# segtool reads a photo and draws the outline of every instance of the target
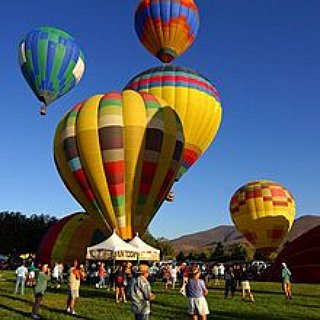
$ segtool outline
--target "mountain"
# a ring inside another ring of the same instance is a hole
[[[214,247],[218,242],[222,242],[224,245],[228,245],[239,242],[246,242],[243,236],[236,230],[234,226],[223,225],[204,231],[198,232],[193,234],[185,235],[169,241],[177,252],[182,251],[186,251],[204,249],[210,249]],[[287,238],[288,241],[291,241],[303,234],[305,232],[320,224],[320,216],[310,215],[306,215],[296,219],[290,232]]]

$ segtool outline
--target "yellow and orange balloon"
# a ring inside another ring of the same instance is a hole
[[[230,200],[230,211],[232,219],[238,231],[243,234],[248,241],[256,248],[259,253],[267,257],[278,248],[292,227],[295,215],[295,202],[293,197],[286,188],[275,182],[263,180],[248,183],[237,190]]]
[[[114,229],[124,239],[131,239],[137,232],[143,234],[168,193],[174,182],[179,169],[184,147],[184,138],[182,125],[175,111],[162,100],[147,93],[139,93],[132,90],[126,90],[122,92],[111,92],[104,95],[97,95],[90,98],[77,105],[66,114],[59,124],[55,134],[54,151],[56,166],[67,188],[90,215],[96,216],[107,233]]]

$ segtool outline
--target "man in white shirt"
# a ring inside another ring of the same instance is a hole
[[[28,273],[28,271],[26,267],[24,261],[21,266],[17,268],[15,272],[17,277],[15,290],[15,294],[19,294],[18,293],[20,287],[20,294],[24,294],[25,283],[26,281],[26,277]]]

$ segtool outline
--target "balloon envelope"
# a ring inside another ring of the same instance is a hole
[[[164,200],[172,185],[179,170],[184,141],[181,123],[175,111],[164,102],[147,93],[140,93],[130,90],[126,90],[121,93],[113,92],[103,95],[94,96],[74,107],[61,121],[56,131],[55,140],[55,159],[58,170],[64,182],[73,195],[88,213],[97,216],[106,228],[110,230],[115,229],[122,238],[131,239],[137,231],[142,235]]]
[[[291,228],[295,217],[295,203],[294,199],[287,189],[275,182],[264,180],[247,183],[236,191],[231,200],[230,205],[230,211],[232,219],[237,229],[245,236],[247,240],[255,246],[258,252],[267,257],[278,248]]]
[[[222,110],[219,95],[214,86],[204,77],[195,71],[188,68],[179,67],[171,65],[167,65],[147,70],[139,74],[130,80],[125,88],[141,91],[148,92],[167,101],[175,110],[179,116],[183,125],[185,140],[185,147],[180,169],[177,180],[188,170],[207,149],[214,139],[218,131],[221,122],[222,114]]]
[[[73,37],[67,33],[59,29],[50,27],[40,27],[29,32],[19,45],[19,61],[21,70],[24,77],[38,99],[47,106],[52,102],[68,92],[81,80],[85,68],[83,54]]]
[[[97,220],[85,213],[75,213],[61,219],[51,227],[42,240],[38,251],[36,255],[36,261],[43,264],[48,263],[52,266],[55,262],[72,263],[75,259],[84,261],[86,255],[86,250],[88,246],[94,245],[104,240],[108,235],[102,230],[100,228]]]
[[[141,0],[137,8],[135,15],[135,29],[140,41],[149,52],[163,62],[168,63],[184,52],[193,42],[196,36],[199,26],[199,16],[198,9],[193,0]]]

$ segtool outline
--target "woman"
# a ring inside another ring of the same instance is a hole
[[[200,279],[201,273],[198,266],[193,266],[189,279],[186,285],[186,293],[188,300],[188,312],[192,317],[193,320],[201,319],[202,320],[206,320],[209,313],[208,305],[205,297],[208,293],[208,289],[207,291],[204,280]]]
[[[229,292],[231,292],[231,299],[232,297],[233,299],[236,288],[236,280],[234,272],[233,267],[229,266],[231,267],[227,267],[227,270],[226,270],[224,275],[225,279],[225,287],[224,298],[226,299],[228,296]]]
[[[128,302],[126,300],[125,290],[125,286],[124,282],[125,278],[125,274],[124,269],[122,265],[120,265],[118,269],[115,273],[114,277],[116,293],[116,303],[120,303],[120,301],[124,302]]]
[[[247,293],[248,294],[251,302],[255,302],[254,297],[251,291],[248,272],[246,266],[243,266],[242,271],[240,277],[242,289],[242,300],[245,301],[246,297]]]
[[[32,318],[34,319],[38,319],[40,318],[38,314],[39,308],[45,291],[47,287],[47,283],[50,279],[50,271],[47,264],[43,264],[41,271],[39,273],[36,281],[34,293],[35,299],[32,310]]]
[[[291,279],[291,272],[288,268],[286,264],[287,263],[282,263],[282,285],[285,295],[286,298],[288,299],[292,299],[291,282],[290,277]]]

